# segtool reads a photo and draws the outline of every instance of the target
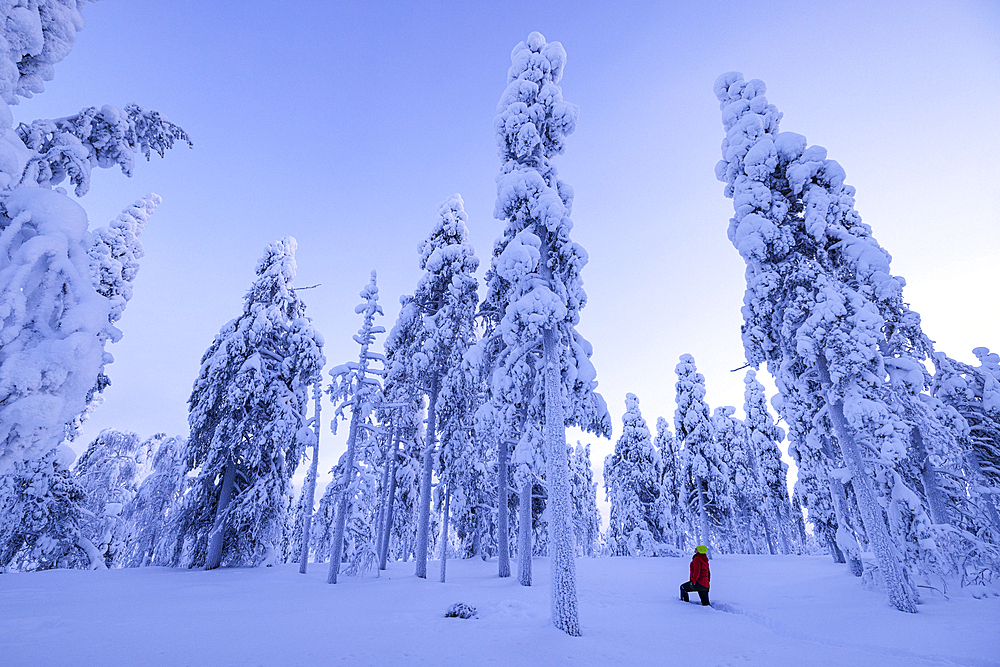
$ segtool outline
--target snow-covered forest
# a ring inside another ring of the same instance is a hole
[[[675,596],[695,547],[703,544],[725,583],[715,609],[739,617],[729,631],[751,643],[765,640],[742,626],[749,619],[802,640],[800,585],[830,609],[847,609],[852,595],[878,603],[829,628],[819,641],[857,659],[844,641],[887,642],[881,654],[904,662],[921,653],[995,661],[989,637],[972,640],[954,629],[907,641],[937,620],[895,621],[927,610],[946,627],[997,619],[1000,596],[1000,353],[995,328],[976,329],[973,353],[945,346],[897,271],[876,216],[865,218],[848,160],[795,132],[816,124],[778,110],[796,82],[783,76],[779,87],[732,70],[705,78],[693,123],[713,125],[716,141],[688,171],[717,188],[699,219],[726,247],[661,287],[658,303],[631,277],[609,294],[589,272],[611,238],[621,236],[625,274],[644,261],[638,246],[672,245],[670,229],[645,238],[631,216],[601,220],[576,214],[578,161],[564,182],[560,172],[588,115],[572,94],[573,46],[530,31],[496,70],[465,73],[496,82],[491,132],[492,179],[462,194],[428,193],[427,215],[391,230],[411,250],[400,257],[382,234],[377,189],[352,195],[371,215],[342,219],[320,185],[310,199],[285,197],[270,237],[250,239],[254,226],[229,228],[226,241],[203,253],[232,199],[267,198],[274,187],[215,193],[191,230],[205,229],[170,251],[171,269],[148,276],[165,313],[178,303],[208,331],[193,359],[170,358],[171,341],[188,336],[183,320],[160,320],[156,339],[129,328],[129,314],[146,286],[144,236],[171,199],[146,193],[103,226],[88,215],[88,197],[106,197],[126,184],[184,168],[203,140],[175,109],[152,110],[134,103],[68,109],[38,120],[20,113],[58,83],[91,9],[85,0],[0,1],[0,396],[0,585],[15,617],[28,609],[26,580],[77,587],[89,576],[169,597],[170,585],[137,573],[274,572],[257,604],[311,608],[302,586],[345,591],[338,624],[358,628],[392,598],[365,592],[364,582],[397,581],[397,594],[439,604],[443,591],[479,596],[489,627],[517,626],[540,615],[559,637],[605,637],[657,576],[663,604]],[[191,258],[240,264],[242,303],[207,310],[198,298],[219,289],[210,279],[191,282]],[[191,370],[179,400],[163,388],[140,394],[142,416],[113,409],[118,368],[127,382],[169,385],[181,368]],[[716,303],[726,306],[726,347],[689,338],[690,346],[667,349],[660,328],[699,330]],[[293,221],[315,217],[342,253],[324,260]],[[702,275],[710,260],[745,271],[743,282],[710,292]],[[903,628],[897,637],[856,639],[856,619]],[[12,629],[9,648],[31,656],[30,638]],[[770,584],[790,603],[781,612],[766,602]],[[643,208],[669,207],[670,201],[651,190]],[[210,151],[219,150],[211,125],[198,122]],[[358,663],[401,659],[357,650]],[[985,211],[984,234],[996,235],[996,211]],[[630,351],[657,344],[657,356],[639,360]],[[157,360],[143,367],[135,349],[153,350]],[[229,595],[255,580],[227,578]],[[755,58],[752,74],[767,75],[766,59]],[[698,621],[684,616],[677,626],[696,633]],[[606,371],[620,395],[603,394]],[[635,627],[656,627],[647,611]],[[118,342],[133,350],[114,361]],[[499,598],[484,581],[507,587]],[[480,201],[491,192],[492,217]],[[810,94],[836,94],[808,84]]]

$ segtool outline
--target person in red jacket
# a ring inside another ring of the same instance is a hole
[[[680,586],[680,598],[685,602],[689,601],[688,593],[695,591],[699,593],[702,606],[710,606],[709,598],[710,576],[709,564],[707,556],[707,547],[699,544],[690,565],[690,580]]]

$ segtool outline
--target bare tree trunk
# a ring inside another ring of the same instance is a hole
[[[317,481],[321,422],[320,424],[322,389],[321,383],[317,381],[313,386],[314,402],[314,420],[313,424],[315,441],[314,441],[312,458],[303,491],[303,515],[302,546],[300,554],[300,565],[299,572],[303,574],[307,572],[311,526],[315,496],[315,490]]]
[[[842,399],[833,395],[833,387],[826,360],[821,353],[816,356],[816,365],[827,400],[830,416],[845,464],[851,476],[866,534],[875,554],[890,603],[898,610],[915,614],[917,610],[913,593],[907,580],[905,570],[894,552],[894,546],[868,475],[863,463],[860,451],[846,420]]]
[[[445,583],[446,579],[446,572],[449,528],[450,498],[450,484],[445,487],[445,497],[442,522],[441,541],[440,583]]]
[[[764,511],[762,514],[763,525],[765,533],[765,537],[768,547],[770,555],[776,555],[776,549],[775,542],[769,520],[770,512]]]
[[[543,330],[543,349],[545,408],[545,419],[544,430],[547,449],[547,470],[553,624],[571,636],[580,636],[575,575],[575,558],[572,525],[572,501],[570,493],[567,450],[566,446],[560,354],[557,348],[557,332],[552,326]]]
[[[518,579],[520,584],[524,586],[530,586],[532,582],[532,502],[531,497],[533,486],[533,480],[529,477],[522,486],[519,502],[518,547],[517,551],[518,561]]]
[[[510,576],[508,522],[508,508],[507,504],[508,496],[507,482],[508,444],[502,437],[498,443],[498,480],[497,484],[498,510],[497,535],[498,569],[498,577],[505,578]]]
[[[397,443],[399,431],[398,425],[394,425],[393,435],[388,441],[383,467],[383,472],[380,487],[380,496],[379,509],[377,521],[376,554],[381,558],[383,540],[384,540],[386,532],[386,523],[385,518],[391,498],[388,494],[389,488],[389,482],[388,482]],[[385,569],[380,566],[379,570]]]
[[[391,458],[388,464],[390,468],[388,493],[383,532],[383,539],[379,546],[379,555],[380,559],[379,570],[385,570],[388,550],[393,523],[393,515],[396,484],[396,473],[398,458],[398,449],[400,437],[400,429],[397,429],[395,441],[392,450]]]
[[[209,570],[217,568],[221,565],[225,528],[224,515],[230,503],[236,476],[236,465],[231,459],[227,459],[223,475],[223,479],[216,514],[216,519],[210,535],[210,539],[207,551],[205,569]]]
[[[436,404],[439,380],[437,372],[432,375],[429,397],[428,414],[425,446],[423,452],[418,514],[417,533],[415,556],[415,576],[422,578],[427,578],[427,566],[429,522],[432,486],[433,456],[436,443]]]

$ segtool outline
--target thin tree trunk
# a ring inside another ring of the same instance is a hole
[[[834,396],[833,387],[825,357],[820,353],[816,358],[816,365],[827,401],[830,415],[846,466],[851,476],[866,534],[875,554],[890,603],[898,610],[916,614],[916,604],[903,567],[894,552],[892,541],[868,474],[865,470],[859,449],[845,417],[842,399]]]
[[[398,458],[398,449],[400,437],[400,429],[397,429],[395,442],[393,446],[391,459],[389,463],[390,467],[390,474],[388,494],[383,533],[383,540],[379,547],[380,563],[378,568],[385,571],[388,549],[393,523],[393,515],[396,486],[396,474]]]
[[[557,342],[557,331],[550,326],[543,330],[543,352],[545,400],[545,440],[547,447],[547,469],[551,575],[553,624],[571,636],[580,636],[575,575],[575,563],[572,526],[572,502],[570,492],[563,403],[563,390],[560,368],[561,362]]]
[[[747,511],[745,504],[741,503],[740,511],[741,515],[742,530],[746,547],[746,553],[753,555],[757,555],[756,545],[755,544],[751,533],[750,518],[749,514]]]
[[[336,584],[343,552],[343,546],[349,500],[349,489],[353,476],[357,434],[360,415],[360,410],[355,396],[346,452],[342,474],[335,518],[335,528],[331,550],[331,558],[329,566],[327,583]]]
[[[530,586],[532,582],[532,504],[531,497],[533,486],[533,482],[530,477],[522,486],[520,494],[519,503],[518,546],[517,552],[518,560],[518,581],[523,586]]]
[[[318,472],[319,449],[321,424],[320,425],[322,386],[318,380],[313,386],[314,402],[314,441],[312,458],[302,494],[303,504],[302,548],[300,554],[300,562],[299,573],[306,574],[308,561],[312,518]]]
[[[776,555],[776,546],[769,519],[770,512],[764,511],[762,514],[762,520],[765,534],[765,538],[767,543],[770,555]]]
[[[221,565],[223,546],[223,541],[226,527],[224,521],[225,513],[230,503],[236,476],[236,465],[231,459],[227,459],[223,475],[223,479],[216,514],[216,519],[213,526],[207,551],[205,569],[210,570],[217,568]]]
[[[913,426],[911,430],[911,440],[919,465],[921,480],[927,500],[931,521],[935,524],[950,524],[947,508],[940,486],[935,476],[935,470],[930,460],[921,432],[917,426]]]
[[[498,479],[497,484],[498,510],[497,533],[498,577],[505,578],[510,576],[508,522],[508,495],[507,482],[508,444],[506,440],[501,438],[498,444]]]
[[[380,485],[380,501],[377,522],[376,553],[381,561],[382,546],[386,533],[386,524],[385,519],[391,499],[389,495],[389,478],[398,438],[399,430],[397,423],[393,429],[393,435],[388,441],[384,462],[382,479]],[[379,570],[385,569],[380,566]]]
[[[441,552],[440,575],[440,582],[445,584],[446,578],[446,573],[449,527],[450,499],[450,484],[445,487],[445,500],[444,504],[441,537]]]
[[[473,532],[471,537],[472,541],[472,545],[473,557],[481,557],[485,562],[486,558],[486,555],[481,546],[481,539],[480,512],[478,507],[473,507],[471,511],[473,520]]]
[[[415,563],[415,576],[422,578],[427,578],[427,565],[430,509],[432,486],[433,457],[436,441],[436,406],[439,378],[436,372],[432,374],[429,399],[426,438],[422,461],[422,468],[419,501]]]

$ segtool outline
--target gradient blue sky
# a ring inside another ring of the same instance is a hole
[[[584,277],[589,299],[579,329],[593,344],[600,388],[610,407],[618,438],[626,391],[636,393],[652,431],[657,415],[673,420],[676,359],[690,352],[707,378],[709,404],[742,406],[744,363],[739,332],[744,263],[725,236],[732,209],[713,173],[724,131],[711,85],[719,74],[732,69],[767,82],[769,100],[784,113],[781,129],[801,133],[843,165],[857,192],[857,207],[908,282],[905,294],[940,349],[969,362],[975,346],[999,348],[1000,180],[1000,6],[995,2],[420,2],[240,2],[108,0],[85,8],[86,27],[45,93],[14,108],[15,121],[69,115],[88,105],[136,103],[162,112],[189,131],[196,145],[138,165],[132,180],[110,170],[95,174],[92,192],[82,200],[93,226],[102,225],[139,195],[153,190],[164,198],[143,239],[147,253],[121,328],[104,404],[86,425],[78,451],[103,427],[186,434],[186,403],[202,354],[221,325],[238,314],[264,244],[289,233],[299,241],[297,285],[322,284],[304,294],[332,366],[357,357],[355,303],[371,269],[377,269],[387,329],[396,319],[399,295],[411,292],[420,274],[416,248],[434,224],[436,205],[455,191],[464,197],[474,244],[485,268],[502,223],[492,218],[498,157],[492,127],[512,48],[534,30],[563,43],[568,55],[563,96],[581,107],[578,128],[557,163],[562,178],[576,189],[574,238],[591,253]],[[341,435],[324,435],[322,469],[327,471],[344,447]],[[596,473],[614,441],[591,438]]]

